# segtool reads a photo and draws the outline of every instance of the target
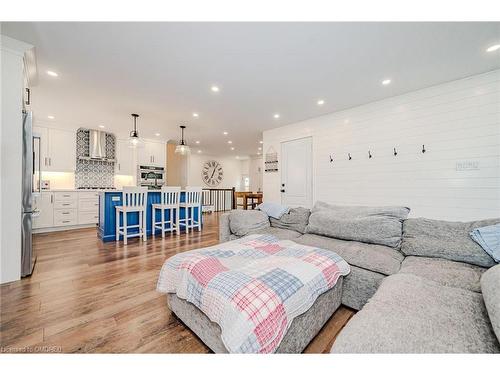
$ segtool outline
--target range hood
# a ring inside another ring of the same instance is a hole
[[[112,158],[107,157],[106,150],[106,132],[90,129],[89,132],[89,154],[84,156],[80,156],[79,158],[85,160],[91,160],[112,162],[116,161]]]

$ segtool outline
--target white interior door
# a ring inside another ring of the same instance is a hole
[[[312,138],[308,137],[281,143],[281,188],[281,199],[283,205],[292,206],[312,207]]]

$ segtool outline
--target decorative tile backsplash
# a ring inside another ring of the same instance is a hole
[[[75,184],[77,188],[98,187],[106,188],[114,186],[114,179],[115,167],[114,163],[104,161],[90,160],[83,160],[78,157],[89,155],[89,130],[81,128],[77,130],[76,149],[76,161]],[[106,154],[108,158],[115,158],[115,136],[111,134],[106,134]]]

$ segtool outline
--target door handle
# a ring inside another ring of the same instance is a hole
[[[30,95],[30,90],[29,88],[25,88],[27,96],[27,98],[25,102],[26,105],[30,105],[31,104]]]

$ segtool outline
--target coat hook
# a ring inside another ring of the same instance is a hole
[[[371,158],[372,158],[372,155],[370,151],[368,151],[368,157]]]
[[[425,145],[422,145],[422,153],[425,153],[426,152]]]
[[[331,154],[330,156],[330,162],[331,164],[334,160]]]
[[[348,160],[351,160],[352,158],[350,153],[348,153]]]
[[[394,149],[394,156],[398,156],[396,155],[398,154],[395,147]]]

